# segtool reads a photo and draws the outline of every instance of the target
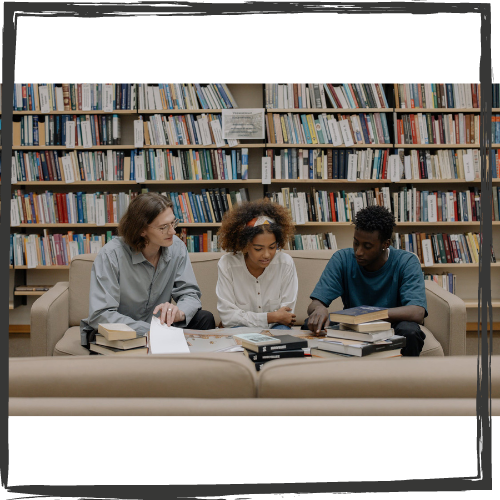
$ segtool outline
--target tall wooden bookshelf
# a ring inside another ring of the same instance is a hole
[[[279,190],[285,186],[304,190],[314,187],[329,191],[343,189],[347,191],[358,191],[374,186],[387,186],[393,191],[410,184],[438,190],[463,188],[480,184],[478,180],[469,182],[449,179],[437,180],[418,179],[393,182],[386,179],[359,179],[355,182],[344,179],[272,179],[270,185],[262,185],[261,159],[269,148],[280,149],[287,148],[328,149],[334,146],[326,144],[276,144],[263,140],[237,146],[249,148],[248,180],[185,180],[169,181],[149,180],[139,183],[135,181],[79,181],[69,184],[59,181],[45,181],[19,182],[11,188],[41,193],[47,190],[57,193],[82,190],[88,193],[103,191],[114,193],[131,190],[135,192],[147,187],[150,191],[165,191],[183,189],[198,193],[206,186],[226,186],[232,189],[247,188],[251,199],[261,198],[267,191]],[[13,330],[24,331],[19,325],[29,325],[29,313],[32,305],[39,295],[14,293],[14,287],[21,284],[45,285],[68,280],[68,266],[40,266],[35,269],[28,269],[24,265],[10,268],[10,322]],[[466,301],[469,323],[477,322],[478,264],[436,264],[430,269],[423,266],[423,271],[436,273],[451,272],[457,275],[457,295]],[[392,127],[399,113],[407,113],[411,110],[396,108],[392,83],[383,86],[390,107],[378,109],[371,108],[365,109],[267,109],[265,113],[321,113],[325,112],[360,113],[385,113],[391,132],[391,143],[363,145],[354,149],[419,148],[419,145],[398,145]],[[136,109],[109,112],[120,115],[122,133],[120,146],[98,146],[86,149],[102,150],[108,148],[125,150],[126,156],[133,148],[134,121],[139,115],[160,114],[218,113],[222,110],[146,110]],[[295,227],[298,234],[334,231],[339,249],[351,246],[353,227],[350,222],[309,222]],[[433,232],[450,232],[479,231],[479,222],[441,222],[437,223],[401,222],[397,229],[400,233],[420,231]],[[263,108],[265,104],[265,86],[261,84],[230,84],[228,86],[240,108]],[[116,224],[101,226],[85,224],[52,224],[48,225],[22,224],[10,232],[41,233],[44,228],[53,233],[67,231],[100,233],[116,229]],[[500,321],[500,263],[492,264],[492,292],[495,322]],[[220,224],[216,223],[199,224],[182,224],[190,233],[199,234],[210,227],[215,233]],[[67,150],[64,146],[14,146],[13,151],[31,151],[52,149]],[[493,222],[493,246],[500,257],[500,222]],[[24,115],[44,115],[37,111],[14,111],[14,121]],[[106,114],[98,111],[79,112],[65,111],[44,114]],[[423,109],[417,111],[447,113],[457,111],[450,109]],[[186,146],[163,146],[173,150],[186,148]],[[479,114],[478,108],[459,111]],[[11,343],[16,341],[16,333],[11,333]],[[144,146],[144,149],[157,149],[159,146]],[[204,146],[188,146],[192,149],[200,149]],[[453,146],[439,145],[442,149]],[[421,145],[429,150],[429,145]],[[78,147],[73,149],[77,150],[86,148]],[[498,179],[493,183],[498,186]],[[499,108],[492,112],[500,112]]]

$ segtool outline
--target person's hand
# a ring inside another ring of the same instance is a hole
[[[309,317],[308,322],[308,327],[311,332],[316,335],[320,335],[323,329],[330,324],[329,317],[329,313],[327,308],[323,305],[318,305]]]
[[[156,305],[152,315],[154,315],[161,310],[160,319],[161,324],[166,323],[169,328],[173,323],[185,320],[185,313],[182,311],[175,305],[168,302]]]
[[[296,315],[291,312],[289,312],[293,310],[289,307],[285,306],[275,311],[276,317],[276,322],[277,322],[286,326],[292,327],[294,324],[296,320]]]

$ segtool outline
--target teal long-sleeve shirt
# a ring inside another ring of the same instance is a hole
[[[81,321],[80,328],[82,345],[87,346],[90,337],[97,328],[99,323],[125,323],[135,330],[138,335],[143,335],[149,330],[154,308],[159,304],[173,300],[185,314],[186,318],[175,326],[185,327],[201,307],[201,293],[196,280],[185,244],[175,235],[171,247],[164,247],[156,268],[148,261],[141,252],[135,252],[119,237],[112,240],[103,247],[95,259],[91,273],[89,304],[89,317]]]

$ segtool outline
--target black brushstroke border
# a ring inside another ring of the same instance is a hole
[[[482,211],[489,219],[482,218],[480,229],[483,236],[483,248],[487,248],[485,259],[480,252],[478,299],[478,339],[479,343],[477,397],[477,455],[478,475],[469,477],[391,481],[222,485],[120,486],[53,486],[33,485],[8,487],[8,339],[7,335],[0,336],[4,361],[1,365],[3,373],[0,424],[0,463],[2,484],[9,492],[63,497],[108,498],[157,498],[159,494],[168,494],[169,498],[258,494],[366,492],[491,490],[492,486],[491,441],[491,371],[492,325],[490,259],[490,248],[492,244],[491,206],[492,178],[491,166],[485,169],[487,152],[491,141],[491,87],[492,79],[491,56],[491,4],[477,3],[394,3],[390,2],[368,3],[294,3],[249,2],[241,4],[218,4],[179,2],[138,2],[134,4],[97,4],[4,2],[3,59],[2,63],[3,77],[2,107],[3,111],[3,137],[12,137],[12,100],[14,81],[16,33],[17,19],[22,16],[79,17],[105,17],[147,15],[164,16],[187,16],[316,13],[361,14],[403,14],[424,15],[444,13],[475,13],[481,15],[481,44],[480,77],[482,99],[480,112],[481,132],[480,136]],[[10,207],[10,178],[12,147],[11,141],[5,141],[2,151],[3,181],[0,192],[3,207],[3,221],[0,225],[0,263],[8,260],[8,250]],[[5,284],[1,291],[0,309],[4,332],[8,332],[8,290]],[[488,344],[487,326],[488,319],[490,327]],[[2,274],[8,277],[3,266]]]

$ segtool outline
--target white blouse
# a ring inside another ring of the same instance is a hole
[[[285,306],[290,307],[294,312],[298,291],[298,281],[295,267],[292,257],[278,250],[269,265],[259,277],[255,278],[248,270],[242,253],[222,255],[218,263],[218,279],[216,289],[217,299],[217,308],[224,327],[243,326],[250,327],[269,328],[276,323],[268,324],[267,319],[267,314]]]

